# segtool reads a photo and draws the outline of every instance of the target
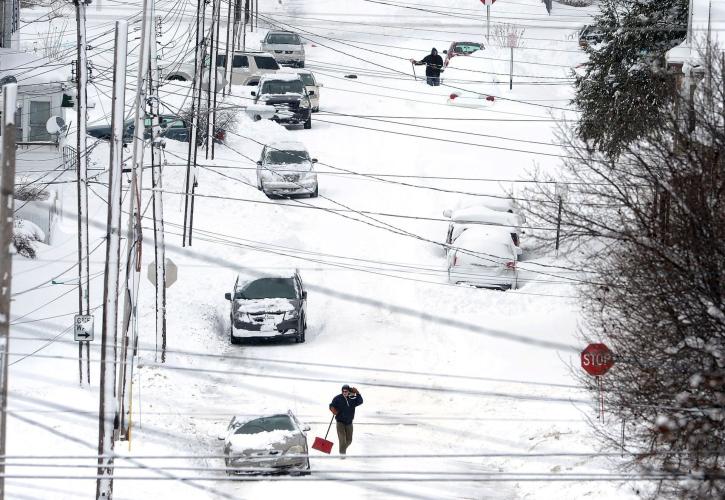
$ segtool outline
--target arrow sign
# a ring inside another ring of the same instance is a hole
[[[91,315],[74,315],[74,341],[93,341],[94,337],[94,317]]]

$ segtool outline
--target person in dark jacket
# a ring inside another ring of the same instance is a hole
[[[351,444],[353,436],[353,422],[355,415],[355,408],[363,403],[363,398],[356,388],[346,384],[342,386],[341,394],[334,397],[329,407],[331,412],[335,415],[337,432],[339,441],[339,451],[341,455],[345,455],[347,449]]]
[[[438,53],[436,48],[432,48],[431,53],[425,57],[420,62],[413,59],[410,60],[413,65],[426,65],[426,80],[428,85],[435,86],[440,85],[440,75],[443,64],[443,59]]]

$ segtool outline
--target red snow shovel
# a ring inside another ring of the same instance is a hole
[[[312,446],[312,448],[320,451],[327,454],[330,454],[334,444],[332,441],[328,441],[327,438],[334,418],[334,414],[330,422],[325,438],[316,437]]]

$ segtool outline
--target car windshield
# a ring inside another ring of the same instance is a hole
[[[292,93],[303,94],[304,92],[302,80],[272,80],[270,81],[265,81],[263,84],[261,93],[266,94],[281,94]]]
[[[307,151],[291,150],[270,150],[267,155],[267,159],[268,163],[277,164],[304,163],[310,160]]]
[[[301,45],[300,38],[296,34],[288,33],[269,33],[266,39],[266,43],[271,44],[278,44],[297,45]]]
[[[265,56],[254,56],[254,58],[256,65],[259,69],[276,70],[280,69],[280,68],[276,61],[273,57]]]
[[[288,415],[273,415],[275,416],[264,417],[252,420],[243,424],[242,426],[235,430],[234,434],[254,434],[262,432],[269,432],[277,430],[294,431],[295,428]]]
[[[273,298],[296,299],[296,294],[293,278],[260,278],[246,285],[238,294],[238,298],[245,299],[258,299]]]
[[[479,50],[481,48],[479,44],[469,43],[459,43],[454,46],[454,52],[461,54],[469,54]]]
[[[303,73],[299,75],[303,82],[305,86],[313,86],[315,85],[315,81],[313,75],[309,73]]]

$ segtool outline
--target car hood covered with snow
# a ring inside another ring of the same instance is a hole
[[[289,447],[297,434],[296,432],[287,430],[276,430],[272,431],[267,431],[251,434],[232,434],[227,439],[227,443],[230,454],[244,454],[251,451],[268,450],[276,449],[285,450]]]
[[[278,313],[294,311],[296,307],[296,300],[292,299],[276,298],[266,298],[264,299],[239,299],[235,300],[235,311],[242,313]]]

